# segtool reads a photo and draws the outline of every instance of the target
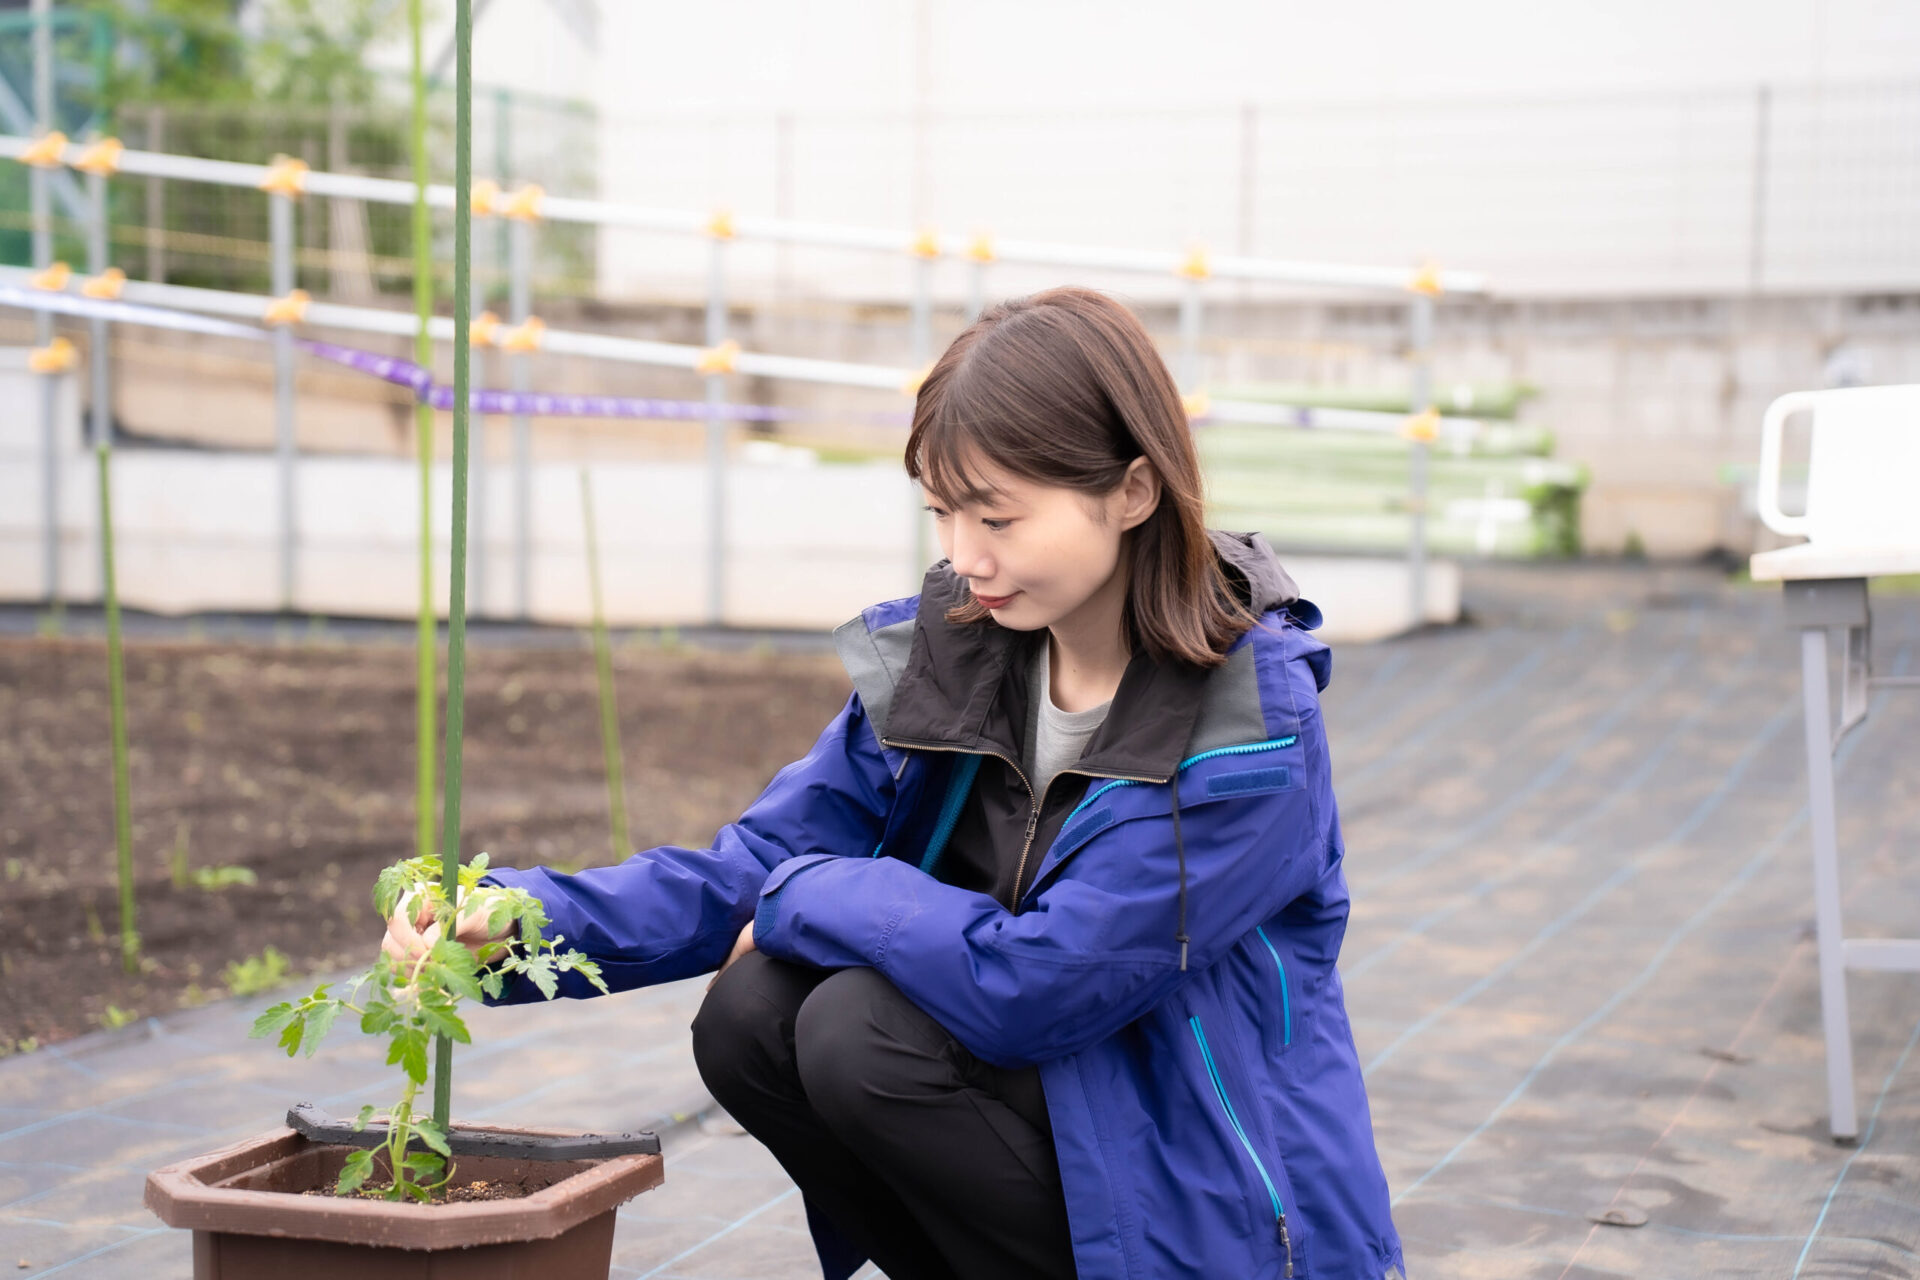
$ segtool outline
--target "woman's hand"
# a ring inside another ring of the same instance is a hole
[[[757,949],[753,937],[753,924],[750,920],[740,934],[728,955],[707,985],[708,991],[728,966],[743,955]]]
[[[381,948],[383,952],[401,962],[412,963],[433,946],[441,932],[429,904],[410,895],[402,900],[386,923],[386,932]],[[490,933],[486,925],[494,891],[483,887],[470,891],[461,901],[452,937],[475,952],[477,958],[484,962],[491,958],[488,949],[509,935],[514,927],[510,922],[497,934]]]

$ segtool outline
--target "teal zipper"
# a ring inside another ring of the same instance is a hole
[[[1290,1046],[1291,1040],[1291,1027],[1290,996],[1285,968],[1273,945],[1261,926],[1256,926],[1256,933],[1271,955],[1278,971],[1282,998],[1284,1037],[1283,1044]]]
[[[1189,1021],[1207,1068],[1218,1099],[1230,1124],[1256,1168],[1268,1192],[1277,1219],[1285,1219],[1284,1207],[1273,1183],[1239,1120],[1226,1093],[1223,1082],[1210,1051],[1199,1017],[1195,1014]]]
[[[1245,754],[1288,747],[1297,743],[1298,735],[1289,735],[1285,737],[1265,742],[1220,748],[1201,753],[1182,761],[1176,768],[1176,773],[1200,761],[1222,755]],[[1138,780],[1120,779],[1109,782],[1091,793],[1068,815],[1062,828],[1097,798],[1113,788],[1128,785],[1139,785]]]
[[[1294,1273],[1293,1257],[1284,1207],[1273,1183],[1239,1120],[1225,1091],[1224,1084],[1211,1054],[1198,1015],[1193,1015],[1189,1021],[1220,1103],[1234,1131],[1253,1162],[1269,1194],[1276,1218],[1280,1240],[1285,1252],[1285,1276],[1290,1279]]]

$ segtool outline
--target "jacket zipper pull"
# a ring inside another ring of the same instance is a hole
[[[1284,1274],[1285,1280],[1291,1280],[1294,1275],[1294,1267],[1290,1239],[1284,1213],[1279,1216],[1279,1230],[1280,1238],[1286,1256]]]

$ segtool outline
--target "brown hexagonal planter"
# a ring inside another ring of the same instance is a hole
[[[455,1183],[502,1180],[521,1182],[531,1192],[523,1198],[430,1205],[301,1194],[334,1182],[352,1147],[312,1141],[290,1128],[282,1128],[150,1173],[144,1201],[167,1225],[194,1231],[194,1280],[299,1280],[346,1277],[361,1280],[604,1280],[608,1275],[617,1206],[664,1181],[663,1157],[650,1154],[619,1155],[604,1159],[546,1160],[457,1155]],[[468,1124],[455,1132],[532,1136],[574,1137],[571,1131]]]

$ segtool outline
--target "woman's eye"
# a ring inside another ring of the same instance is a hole
[[[923,508],[933,515],[936,520],[945,519],[948,514],[945,510],[929,505]]]
[[[1011,520],[1007,519],[997,519],[983,518],[982,523],[995,532],[1002,531],[1011,524]]]

